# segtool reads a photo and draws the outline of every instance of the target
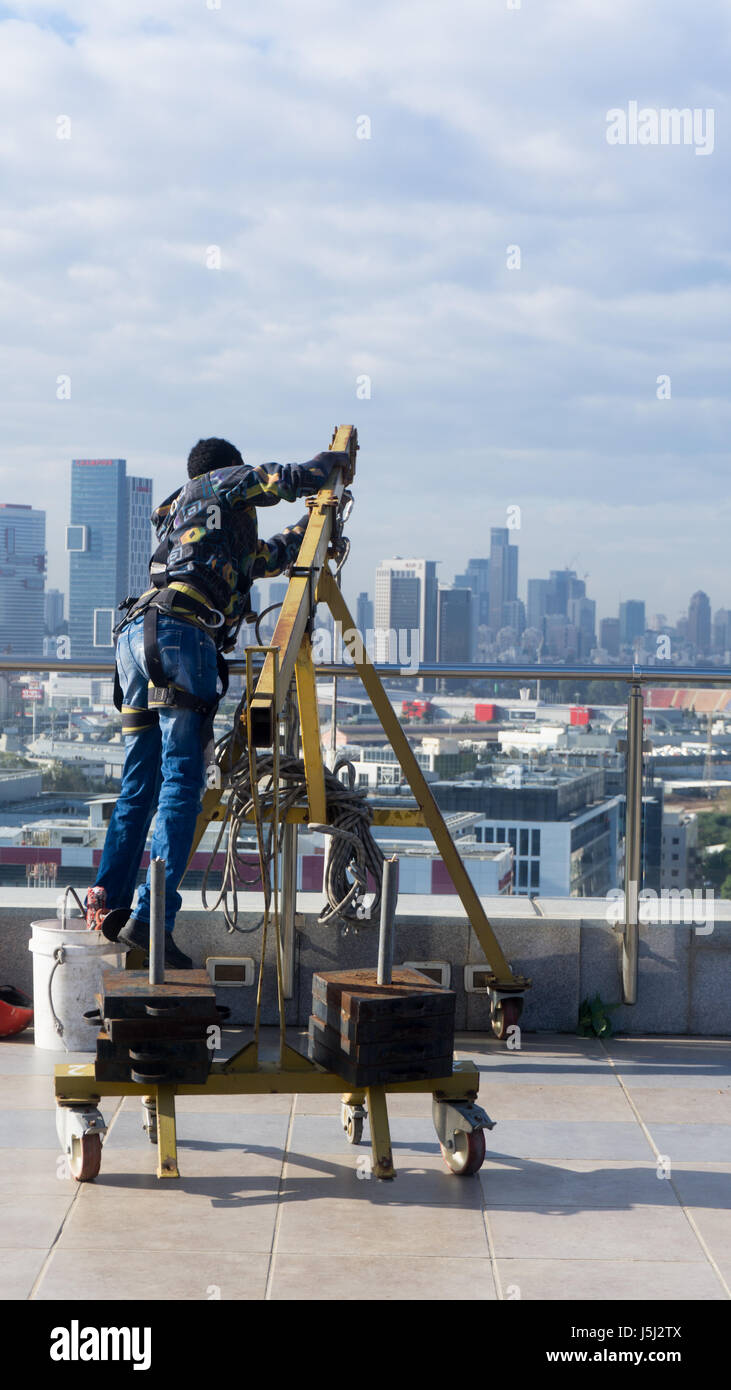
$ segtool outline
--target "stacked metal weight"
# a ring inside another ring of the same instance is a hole
[[[95,1079],[160,1084],[176,1082],[201,1085],[208,1078],[214,1049],[209,1044],[208,1028],[221,1023],[221,1015],[215,1004],[215,994],[207,972],[202,970],[167,970],[163,983],[152,985],[147,971],[104,971],[101,994],[97,995],[102,1029],[97,1036]]]
[[[402,968],[393,970],[390,984],[378,984],[376,969],[356,969],[314,974],[312,1012],[309,1021],[309,1058],[344,1078],[354,1087],[358,1087],[452,1075],[456,995],[416,970]]]

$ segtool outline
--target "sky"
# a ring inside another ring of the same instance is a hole
[[[328,445],[335,424],[357,424],[361,443],[344,592],[371,591],[377,562],[398,555],[437,559],[443,583],[489,549],[489,528],[519,520],[519,587],[564,565],[577,570],[602,617],[633,597],[674,622],[698,588],[710,594],[712,608],[731,607],[728,543],[730,310],[728,83],[731,13],[727,0],[494,0],[219,0],[76,0],[69,7],[18,0],[0,7],[0,401],[0,499],[47,509],[48,586],[67,588],[66,528],[71,457],[126,457],[129,473],[153,476],[156,501],[182,482],[188,450],[203,435],[230,437],[249,463],[303,461]],[[699,122],[692,144],[651,143],[652,122],[644,118],[645,142],[609,143],[609,112],[629,113],[633,101],[643,111],[690,108]],[[269,510],[261,531],[270,535],[280,518]]]

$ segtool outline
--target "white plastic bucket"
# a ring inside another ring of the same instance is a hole
[[[32,935],[28,948],[33,954],[34,1040],[36,1046],[47,1050],[95,1052],[98,1029],[82,1016],[98,1005],[94,995],[101,990],[102,970],[122,967],[126,953],[96,930],[64,928],[58,918],[31,923]],[[53,1014],[62,1026],[61,1034],[57,1029]],[[63,951],[60,961],[56,956],[61,947]]]

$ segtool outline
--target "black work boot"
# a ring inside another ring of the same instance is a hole
[[[192,958],[181,951],[174,941],[172,933],[165,933],[165,947],[164,962],[165,968],[178,969],[191,969],[193,965]]]
[[[144,952],[149,953],[149,924],[141,922],[133,916],[123,928],[118,932],[117,940],[127,946],[143,950]]]

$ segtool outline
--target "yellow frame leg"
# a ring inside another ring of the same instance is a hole
[[[359,641],[352,652],[354,671],[358,674],[409,784],[461,900],[471,926],[495,977],[495,987],[527,988],[531,981],[514,975],[496,939],[478,896],[418,762],[364,646]],[[334,619],[342,624],[342,632],[357,632],[356,625],[330,570],[326,566],[320,577],[316,598],[326,603]]]
[[[387,1108],[386,1091],[383,1086],[366,1087],[367,1107],[371,1134],[373,1171],[375,1176],[382,1179],[389,1179],[395,1177],[395,1171],[393,1166],[390,1133]]]
[[[171,1085],[161,1085],[156,1088],[158,1157],[157,1178],[180,1178],[177,1159],[175,1104],[175,1088]]]

